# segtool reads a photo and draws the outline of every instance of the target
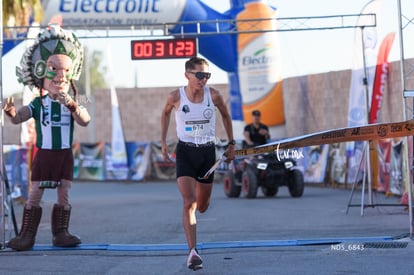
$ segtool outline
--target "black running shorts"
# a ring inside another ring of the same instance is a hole
[[[201,179],[198,177],[203,177],[206,172],[210,169],[215,162],[216,158],[215,149],[214,143],[204,144],[198,145],[191,143],[187,143],[179,141],[177,145],[176,154],[176,177],[187,176],[194,178],[201,183],[212,183],[214,178],[214,172],[206,179]]]

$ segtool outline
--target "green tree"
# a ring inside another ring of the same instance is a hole
[[[30,19],[33,15],[33,20],[39,23],[43,20],[44,15],[42,6],[41,5],[41,0],[2,0],[3,2],[2,20],[3,26],[15,27],[24,26],[30,26]]]

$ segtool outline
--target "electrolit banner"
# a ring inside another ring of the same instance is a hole
[[[42,1],[42,6],[45,13],[44,23],[47,23],[54,16],[58,14],[62,16],[63,22],[63,26],[68,25],[89,26],[87,27],[111,25],[113,26],[120,25],[138,25],[153,24],[169,22],[178,22],[181,15],[179,11],[183,10],[186,4],[186,0],[148,0],[144,1],[140,0],[64,0],[55,1]]]
[[[283,99],[281,80],[280,52],[277,32],[259,32],[255,33],[240,33],[238,36],[238,70],[240,82],[240,89],[243,105],[243,110],[245,121],[251,123],[251,114],[253,110],[261,110],[261,121],[270,126],[279,125],[285,123]],[[245,9],[237,15],[237,27],[239,31],[268,30],[277,30],[276,21],[271,19],[276,17],[276,13],[272,8],[262,2],[253,2],[245,4]],[[250,19],[259,19],[266,18],[270,20],[257,21],[247,21]]]

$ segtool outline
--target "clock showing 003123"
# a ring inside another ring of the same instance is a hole
[[[137,40],[131,41],[131,60],[156,59],[184,58],[193,57],[197,55],[197,40],[194,38],[176,38],[174,39],[167,39],[145,40]]]

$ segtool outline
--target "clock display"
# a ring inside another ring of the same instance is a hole
[[[131,59],[134,60],[157,59],[184,58],[188,58],[193,57],[197,55],[197,40],[194,38],[183,38],[179,39],[168,39],[146,40],[139,40],[131,41]]]

